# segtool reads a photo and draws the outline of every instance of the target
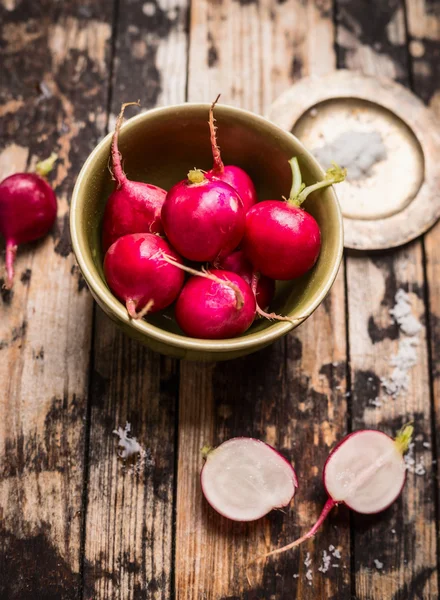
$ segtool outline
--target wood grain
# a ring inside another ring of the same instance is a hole
[[[414,91],[424,99],[436,113],[440,121],[440,5],[426,0],[415,0],[407,3],[407,18],[409,34],[409,45],[412,70],[412,80]],[[440,540],[439,526],[440,516],[440,484],[438,459],[440,455],[440,300],[440,222],[424,236],[424,244],[426,264],[427,294],[429,317],[428,324],[430,333],[432,397],[433,401],[433,442],[435,446],[433,455],[437,462],[433,469],[437,476],[437,539]],[[440,578],[440,548],[438,548],[438,572]]]
[[[178,363],[159,356],[126,337],[97,308],[94,335],[91,406],[90,451],[84,573],[85,598],[110,600],[114,598],[133,599],[147,598],[169,600],[172,590],[173,504],[175,433],[175,407],[178,391]],[[143,110],[157,105],[184,101],[186,80],[187,6],[183,1],[146,2],[120,1],[117,19],[111,112],[117,115],[121,103],[139,98]],[[137,477],[117,456],[117,440],[111,431],[127,422],[131,424],[132,432],[147,453],[147,460]]]
[[[1,291],[0,310],[0,573],[0,598],[25,600],[38,598],[59,599],[76,598],[79,590],[80,542],[83,472],[84,438],[92,316],[92,302],[71,253],[68,225],[68,202],[76,175],[84,159],[103,132],[111,25],[111,11],[104,0],[96,2],[85,11],[73,3],[46,0],[36,3],[25,0],[21,2],[3,2],[0,7],[2,73],[0,87],[1,136],[0,141],[0,179],[13,172],[33,169],[36,161],[56,151],[60,159],[51,178],[58,198],[58,219],[52,233],[40,242],[24,246],[18,251],[15,286],[12,292]],[[3,273],[4,254],[2,246],[1,260]]]
[[[218,365],[182,364],[179,406],[179,448],[177,493],[176,584],[177,599],[275,598],[279,599],[329,597],[350,598],[348,514],[343,510],[335,514],[320,536],[296,552],[259,564],[249,571],[252,586],[246,583],[246,568],[249,561],[268,550],[294,539],[314,523],[324,501],[320,472],[328,450],[346,429],[344,284],[342,272],[329,297],[311,319],[288,337],[256,355]],[[332,10],[331,2],[240,3],[227,1],[221,3],[193,2],[191,14],[189,73],[189,101],[210,101],[221,91],[223,101],[264,114],[272,100],[297,78],[309,74],[318,75],[334,68]],[[300,490],[292,506],[284,512],[275,512],[258,522],[249,524],[232,523],[220,517],[206,505],[201,493],[198,476],[202,463],[200,448],[206,443],[214,445],[237,435],[255,436],[272,444],[294,462],[300,479]],[[321,573],[322,553],[332,544],[341,548],[343,558],[326,574]],[[305,576],[309,568],[313,574],[311,584]],[[309,552],[312,563],[308,568],[304,563]]]
[[[357,598],[370,600],[383,598],[404,599],[416,594],[424,598],[437,598],[435,515],[432,481],[432,447],[430,419],[428,354],[425,326],[417,336],[417,362],[409,371],[410,382],[407,391],[403,390],[396,400],[387,395],[381,383],[381,377],[389,378],[393,368],[389,360],[397,353],[404,336],[388,312],[395,305],[395,294],[401,288],[408,293],[415,316],[425,324],[423,256],[421,242],[417,241],[401,249],[381,255],[361,256],[350,254],[347,261],[349,332],[352,390],[352,420],[354,429],[366,427],[380,428],[393,436],[403,423],[413,419],[416,433],[415,450],[416,463],[424,462],[426,473],[422,475],[410,473],[401,499],[378,517],[354,516],[354,560],[356,572],[355,587]],[[366,2],[346,0],[338,4],[338,26],[337,35],[339,66],[361,69],[364,73],[388,76],[409,84],[404,13],[404,5],[397,1],[367,3],[372,19],[365,19]]]

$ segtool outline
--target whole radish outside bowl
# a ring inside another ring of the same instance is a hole
[[[299,324],[283,321],[275,322],[259,319],[241,336],[222,340],[197,339],[185,336],[179,328],[173,316],[173,307],[147,316],[147,320],[130,318],[125,307],[111,292],[104,278],[101,239],[102,219],[106,202],[114,186],[108,167],[111,138],[110,133],[96,147],[86,161],[76,182],[71,203],[70,222],[73,250],[85,280],[99,306],[124,332],[158,352],[180,358],[209,361],[225,360],[243,356],[261,349],[286,334]],[[119,149],[124,159],[124,169],[130,179],[151,183],[168,190],[194,168],[208,170],[213,166],[208,125],[209,104],[183,104],[148,111],[132,118],[122,127],[119,139]],[[264,118],[243,110],[218,104],[215,114],[218,130],[218,139],[224,163],[242,167],[254,181],[259,200],[287,198],[293,181],[288,159],[297,156],[305,185],[310,185],[322,179],[324,174],[318,163],[293,135],[279,128]],[[334,190],[330,187],[313,193],[302,206],[316,219],[321,231],[322,245],[318,261],[308,274],[294,280],[277,282],[275,297],[269,310],[295,319],[310,316],[328,294],[337,274],[343,252],[343,230],[341,214]]]

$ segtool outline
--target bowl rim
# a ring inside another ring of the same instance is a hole
[[[336,207],[337,221],[336,225],[337,243],[337,252],[326,281],[307,310],[307,314],[299,318],[296,324],[286,321],[274,322],[264,330],[252,333],[245,332],[241,337],[216,340],[193,338],[164,330],[142,319],[138,320],[130,319],[124,306],[112,293],[103,281],[93,275],[83,252],[80,239],[82,229],[79,206],[81,204],[80,193],[83,182],[96,159],[104,147],[110,144],[114,132],[109,132],[94,148],[84,163],[75,182],[70,205],[70,230],[73,251],[84,278],[98,304],[103,303],[120,322],[144,336],[151,338],[163,344],[190,351],[226,353],[261,347],[269,344],[286,334],[303,322],[318,308],[330,290],[336,278],[343,255],[343,220],[338,200],[333,185],[328,188]],[[316,159],[292,133],[282,129],[267,118],[247,110],[219,103],[218,110],[249,117],[258,122],[268,124],[276,130],[278,137],[292,138],[303,153],[312,167],[323,176],[324,171]],[[178,109],[188,108],[209,110],[211,103],[202,103],[186,102],[178,104],[152,108],[130,118],[121,126],[121,131],[135,128],[139,122],[151,119],[158,115],[170,113]]]

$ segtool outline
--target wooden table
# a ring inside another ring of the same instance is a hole
[[[440,224],[417,241],[395,251],[356,255],[348,251],[333,290],[313,317],[289,336],[256,355],[228,363],[209,365],[179,362],[159,356],[124,337],[94,305],[72,256],[68,226],[69,197],[81,164],[100,138],[112,127],[121,102],[140,98],[143,109],[186,101],[210,101],[222,91],[222,101],[264,114],[273,100],[293,82],[307,75],[321,76],[340,66],[394,78],[411,88],[440,113],[440,0],[216,0],[86,0],[82,2],[47,0],[1,0],[0,5],[2,70],[0,107],[1,127],[0,176],[33,167],[37,159],[56,149],[60,158],[53,180],[59,201],[59,217],[52,236],[18,251],[16,286],[11,294],[2,289],[0,307],[0,600],[111,599],[345,599],[386,600],[433,599],[438,597],[439,489],[437,485],[440,411]],[[351,514],[343,507],[336,509],[318,535],[299,549],[259,564],[249,588],[244,572],[249,559],[299,536],[316,520],[325,498],[319,474],[330,448],[349,430],[374,426],[391,434],[411,419],[416,428],[415,461],[425,467],[409,474],[403,495],[389,510],[372,518]],[[278,447],[294,464],[302,484],[293,506],[249,525],[223,520],[204,504],[199,485],[200,448],[239,435],[253,435]],[[390,373],[390,357],[397,352],[400,333],[389,313],[399,288],[408,292],[414,313],[423,325],[408,391],[394,400],[386,397],[379,381]],[[129,472],[117,457],[114,428],[127,422],[150,455],[138,477]],[[331,544],[341,552],[327,572],[318,571]],[[381,407],[370,403],[381,397]]]

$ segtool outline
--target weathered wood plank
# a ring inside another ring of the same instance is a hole
[[[440,4],[424,0],[411,0],[407,5],[407,20],[410,39],[409,49],[412,68],[412,80],[414,91],[424,99],[436,113],[440,119]],[[440,454],[440,301],[440,222],[435,227],[425,235],[424,240],[426,264],[427,290],[428,295],[430,340],[431,348],[431,371],[434,415],[433,423],[435,436],[433,441],[436,445],[433,455],[437,462],[437,523],[440,519],[440,483],[438,462]],[[438,562],[440,559],[440,548],[438,548]],[[438,566],[440,574],[440,562]]]
[[[382,598],[405,599],[414,594],[424,598],[437,598],[435,519],[431,473],[432,460],[426,327],[422,327],[414,338],[407,338],[388,313],[395,303],[395,295],[399,289],[407,292],[415,317],[425,323],[423,259],[421,242],[417,241],[403,248],[381,255],[362,256],[350,255],[347,261],[347,269],[351,374],[353,384],[352,405],[353,428],[372,427],[381,429],[393,435],[403,423],[414,419],[416,433],[415,458],[420,474],[410,473],[402,498],[380,516],[367,518],[356,515],[354,519],[354,553],[356,573],[356,598],[369,600]],[[338,27],[337,36],[339,65],[362,70],[370,74],[383,75],[409,83],[408,72],[404,7],[399,1],[369,3],[345,0],[338,3]],[[395,400],[387,394],[380,378],[391,379],[393,368],[390,361],[399,351],[403,352],[414,342],[415,364],[404,370],[410,379],[407,390],[403,389]]]
[[[2,134],[0,138],[0,179],[13,172],[32,168],[37,160],[57,150],[60,160],[51,179],[58,197],[58,222],[51,236],[38,243],[21,248],[17,256],[15,285],[11,294],[2,289],[0,304],[0,571],[0,596],[11,600],[77,598],[79,589],[80,543],[84,442],[92,313],[92,302],[80,276],[71,253],[68,226],[68,202],[76,174],[83,160],[103,133],[111,26],[111,7],[103,0],[79,6],[72,2],[61,3],[51,0],[38,2],[3,0],[0,4],[2,75],[0,85],[0,110]],[[2,244],[1,262],[3,271],[4,252]]]
[[[252,589],[246,583],[246,566],[251,559],[303,533],[315,521],[324,500],[319,474],[329,449],[345,430],[346,414],[345,387],[345,327],[343,274],[341,273],[330,296],[313,317],[291,335],[258,354],[229,363],[214,365],[181,364],[176,550],[176,587],[178,599],[275,598],[280,599],[329,597],[350,598],[350,548],[347,513],[342,509],[324,529],[322,534],[298,551],[261,564],[250,572]],[[294,80],[309,73],[321,74],[334,68],[332,9],[331,2],[240,3],[229,1],[214,3],[192,2],[190,44],[189,101],[210,101],[221,91],[222,101],[264,113],[272,100]],[[220,517],[206,505],[201,493],[198,476],[202,463],[200,448],[206,443],[215,445],[236,435],[252,435],[273,444],[294,462],[300,479],[300,489],[293,505],[285,514],[277,512],[256,523],[238,525]],[[333,561],[339,565],[324,574],[318,571],[322,563],[322,554],[332,544],[341,548],[342,559]],[[304,564],[308,552],[311,559],[310,567]],[[305,576],[309,568],[312,576],[311,584]]]
[[[131,599],[150,598],[168,600],[172,594],[172,573],[175,407],[178,391],[178,364],[154,353],[122,335],[98,309],[95,327],[94,367],[92,375],[90,458],[85,553],[85,598],[109,600],[115,598]],[[184,101],[186,81],[187,6],[185,1],[135,2],[127,0],[119,3],[119,7],[111,108],[113,115],[118,113],[121,102],[140,98],[143,110],[157,105]],[[127,422],[131,423],[132,433],[147,452],[148,459],[137,477],[126,471],[116,453],[117,440],[111,431]]]

